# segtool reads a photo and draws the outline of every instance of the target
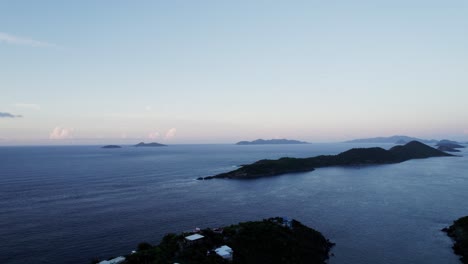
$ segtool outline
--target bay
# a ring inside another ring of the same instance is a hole
[[[106,258],[129,253],[140,242],[158,243],[164,234],[208,227],[215,227],[276,216],[294,218],[309,226],[318,230],[335,243],[329,263],[460,263],[451,248],[452,242],[440,229],[450,224],[453,220],[468,214],[468,165],[465,148],[459,157],[423,159],[388,165],[357,167],[339,167],[323,168],[307,173],[290,174],[269,178],[242,181],[218,179],[200,182],[194,179],[232,170],[241,165],[265,158],[294,157],[307,157],[325,154],[335,154],[353,147],[370,147],[376,144],[327,144],[243,146],[229,145],[172,145],[167,147],[149,148],[125,147],[121,149],[102,149],[98,146],[26,147],[0,147],[0,263],[12,264],[27,263],[89,263],[93,257]],[[383,148],[391,148],[392,144],[382,144]]]

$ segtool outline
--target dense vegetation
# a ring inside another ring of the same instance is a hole
[[[455,253],[461,256],[460,260],[464,263],[468,263],[468,215],[457,220],[448,228],[444,229],[450,237],[452,237],[455,243],[454,244],[453,249]]]
[[[453,156],[416,141],[412,141],[403,146],[396,146],[388,150],[377,147],[371,148],[357,148],[346,151],[336,155],[325,155],[308,158],[281,158],[277,160],[261,160],[251,164],[243,166],[238,169],[233,171],[199,179],[226,178],[246,179],[270,176],[278,175],[288,173],[295,173],[299,172],[312,171],[316,168],[331,166],[344,166],[363,165],[382,164],[397,163],[412,159],[416,159],[432,157]]]
[[[204,229],[199,232],[205,237],[193,244],[188,244],[183,240],[187,233],[178,235],[172,234],[166,235],[158,246],[153,246],[147,243],[139,244],[137,252],[126,256],[126,264],[174,263],[189,264],[195,263],[206,264],[219,264],[230,263],[239,264],[262,263],[279,264],[324,263],[328,258],[329,251],[333,245],[321,233],[303,225],[296,220],[288,221],[281,218],[270,218],[262,221],[241,223],[224,228],[221,232],[216,232],[210,229]],[[216,254],[213,250],[222,245],[227,245],[233,249],[233,261],[226,260]]]

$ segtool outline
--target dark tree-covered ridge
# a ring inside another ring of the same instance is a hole
[[[367,148],[354,148],[336,155],[324,155],[307,158],[292,158],[286,157],[275,160],[260,160],[251,164],[243,166],[233,171],[198,179],[228,178],[235,179],[249,179],[263,177],[274,176],[289,173],[294,173],[312,171],[317,168],[323,167],[334,166],[374,165],[381,164],[389,164],[402,162],[413,159],[417,159],[435,157],[454,156],[436,149],[417,141],[413,141],[403,145],[395,146],[388,150],[379,147]]]

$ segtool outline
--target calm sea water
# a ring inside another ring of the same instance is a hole
[[[0,147],[0,264],[38,263],[89,263],[92,257],[106,258],[129,253],[140,242],[158,243],[164,234],[201,228],[222,226],[248,220],[259,220],[266,217],[283,216],[294,218],[318,230],[335,243],[330,263],[343,264],[366,263],[460,263],[451,250],[452,241],[439,230],[458,218],[468,214],[468,162],[466,149],[461,153],[463,157],[414,160],[392,165],[345,168],[338,167],[319,169],[312,172],[245,181],[233,180],[196,181],[197,177],[211,175],[231,170],[237,166],[265,158],[278,158],[283,156],[304,157],[326,154],[335,154],[355,146],[351,144],[312,144],[304,145],[239,146],[231,145],[177,145],[161,148],[142,148],[102,149],[97,146],[50,147]],[[393,145],[380,145],[388,149]]]

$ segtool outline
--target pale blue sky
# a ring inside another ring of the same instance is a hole
[[[0,112],[23,117],[0,117],[0,144],[129,143],[139,140],[173,143],[227,143],[258,138],[294,138],[313,142],[342,140],[361,137],[403,134],[427,138],[446,138],[468,140],[468,1],[38,1],[0,1]]]

